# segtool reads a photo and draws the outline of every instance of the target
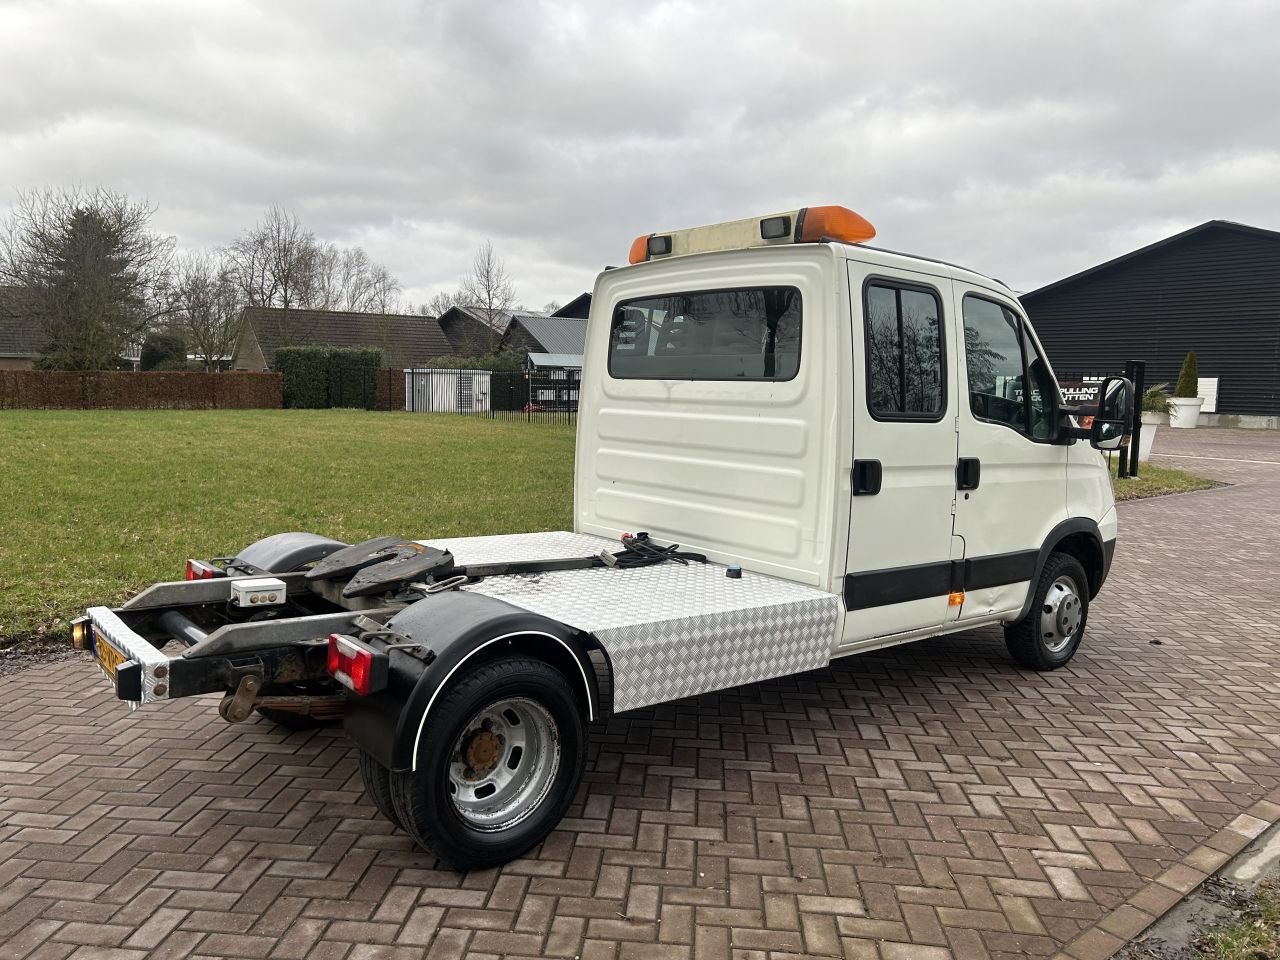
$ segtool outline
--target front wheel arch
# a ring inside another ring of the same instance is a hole
[[[1052,529],[1040,548],[1032,574],[1023,607],[1017,615],[1006,623],[1018,623],[1028,615],[1034,602],[1036,590],[1043,570],[1051,555],[1056,552],[1064,553],[1075,558],[1084,567],[1089,585],[1089,599],[1093,599],[1101,589],[1108,573],[1107,555],[1098,523],[1088,518],[1076,517],[1061,522]]]

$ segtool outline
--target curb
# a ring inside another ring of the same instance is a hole
[[[1052,956],[1051,960],[1107,960],[1159,920],[1184,898],[1221,869],[1255,839],[1280,820],[1280,788],[1276,788],[1246,810],[1089,928],[1078,935]]]

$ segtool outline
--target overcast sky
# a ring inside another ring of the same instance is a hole
[[[478,243],[491,238],[529,307],[576,296],[605,264],[623,263],[634,235],[819,203],[850,205],[876,224],[882,246],[961,262],[1026,291],[1209,218],[1225,218],[1280,229],[1280,4],[1272,0],[931,2],[602,2],[322,0],[0,0],[0,207],[23,187],[76,183],[110,186],[156,204],[155,224],[192,248],[225,243],[274,202],[290,207],[323,239],[360,244],[399,276],[411,301],[456,285]]]

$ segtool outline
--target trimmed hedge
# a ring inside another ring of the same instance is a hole
[[[298,347],[283,347],[275,351],[273,368],[284,377],[283,404],[285,408],[328,408],[328,369],[330,348],[313,346]]]
[[[371,409],[376,408],[376,376],[383,363],[383,352],[378,348],[352,348],[332,351],[328,373],[329,406]]]
[[[283,402],[285,407],[314,409],[340,407],[375,409],[378,405],[377,379],[383,360],[382,350],[370,348],[337,348],[321,346],[282,347],[275,352],[274,367],[284,378]]]
[[[281,377],[274,373],[226,372],[142,372],[92,371],[88,372],[32,370],[28,371],[0,371],[0,409],[278,409],[281,405]]]

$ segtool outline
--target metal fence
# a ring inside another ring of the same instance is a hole
[[[501,371],[431,368],[405,369],[405,410],[409,412],[447,413],[505,420],[523,420],[527,422],[572,424],[576,422],[580,384],[580,370],[573,368],[538,368],[533,370]]]

